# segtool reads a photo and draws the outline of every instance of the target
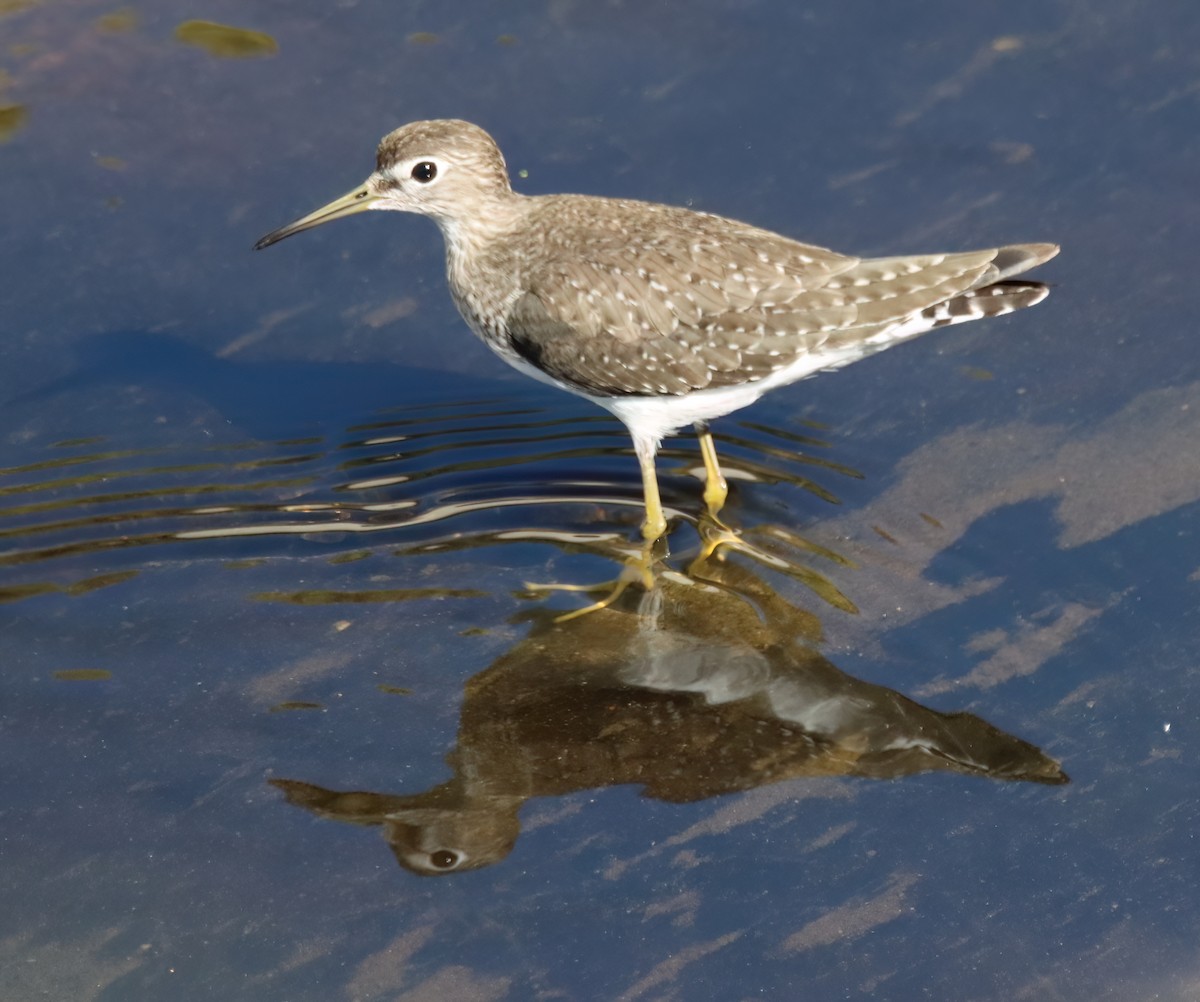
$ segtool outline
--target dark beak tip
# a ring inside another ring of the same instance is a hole
[[[253,250],[257,251],[262,250],[278,242],[289,234],[282,234],[278,231],[272,231],[258,240],[253,246]]]

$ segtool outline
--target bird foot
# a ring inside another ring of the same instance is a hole
[[[841,592],[832,579],[800,558],[800,553],[842,566],[853,567],[852,561],[795,533],[777,526],[760,527],[756,534],[763,536],[763,545],[753,542],[727,526],[710,513],[704,513],[696,524],[701,541],[701,553],[689,564],[687,575],[700,580],[706,580],[705,567],[713,559],[722,559],[721,550],[732,550],[744,554],[756,562],[799,581],[833,607],[853,614],[859,612],[853,602]]]
[[[664,555],[665,546],[659,546],[659,540],[645,541],[635,552],[626,555],[621,571],[616,578],[594,584],[580,585],[556,583],[525,583],[525,589],[535,592],[549,592],[604,593],[602,598],[585,607],[568,612],[556,617],[555,622],[565,622],[601,610],[613,604],[631,585],[640,583],[647,592],[654,587],[656,577],[654,568]]]
[[[755,549],[744,542],[736,530],[729,527],[710,511],[701,514],[696,524],[701,546],[699,555],[692,561],[692,567],[711,559],[718,549],[725,546],[744,551],[749,551]]]

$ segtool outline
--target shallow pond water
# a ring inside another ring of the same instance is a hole
[[[0,997],[18,999],[683,999],[714,998],[1193,999],[1197,996],[1197,618],[1200,404],[1191,259],[1200,238],[1199,17],[1188,3],[1062,2],[882,7],[748,3],[410,7],[378,4],[121,8],[69,1],[0,5],[0,158],[6,239],[0,247],[0,806]],[[590,596],[546,586],[613,579],[638,540],[641,488],[627,436],[607,415],[508,370],[465,330],[444,289],[440,240],[427,221],[391,216],[342,221],[255,256],[254,239],[346,190],[369,173],[378,136],[407,120],[452,115],[478,121],[499,138],[520,191],[580,191],[691,204],[852,253],[889,254],[1054,239],[1064,253],[1038,272],[1054,289],[1035,310],[933,334],[838,372],[780,390],[713,426],[733,489],[725,515],[742,542],[705,559],[699,452],[690,436],[665,442],[659,470],[673,529],[653,593],[632,585],[605,611],[562,620]]]

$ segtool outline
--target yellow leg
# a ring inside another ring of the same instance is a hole
[[[705,485],[703,495],[707,511],[701,518],[697,526],[701,536],[701,552],[696,563],[708,560],[720,546],[737,542],[737,535],[720,521],[719,513],[726,501],[728,492],[727,483],[721,471],[712,435],[705,423],[697,422],[695,426],[706,471]]]
[[[706,477],[703,495],[709,514],[715,519],[726,501],[728,490],[726,480],[721,472],[712,436],[706,424],[697,423],[695,427],[706,470]]]
[[[655,456],[658,444],[652,440],[634,437],[634,446],[640,465],[643,483],[645,510],[645,518],[642,528],[642,535],[647,542],[653,542],[665,534],[667,525],[661,502],[655,469]]]
[[[528,589],[536,591],[549,591],[553,590],[587,592],[608,591],[604,597],[588,606],[559,616],[556,621],[563,622],[607,608],[611,605],[634,583],[639,583],[648,591],[655,586],[654,565],[665,556],[667,524],[661,501],[655,469],[655,458],[658,443],[655,439],[634,436],[633,441],[642,474],[645,506],[645,517],[642,527],[643,541],[635,553],[624,555],[622,570],[616,579],[596,585],[525,584]]]

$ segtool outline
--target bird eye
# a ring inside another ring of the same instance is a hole
[[[422,183],[428,183],[435,179],[437,175],[437,166],[433,162],[423,161],[416,164],[411,171],[411,177],[415,180]]]
[[[439,869],[448,869],[453,867],[458,863],[459,859],[458,854],[449,850],[438,850],[430,854],[430,863],[435,867]]]

